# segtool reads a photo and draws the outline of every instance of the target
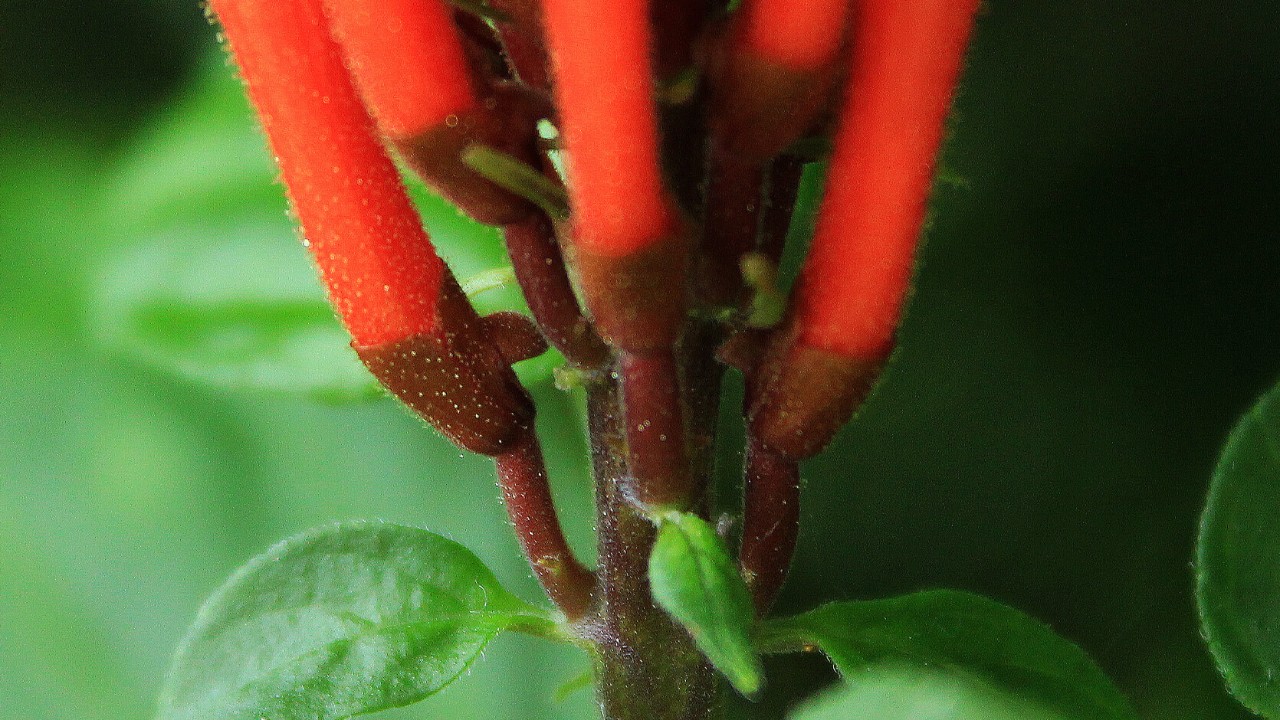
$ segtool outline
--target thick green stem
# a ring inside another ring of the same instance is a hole
[[[588,388],[589,423],[597,490],[600,596],[602,601],[597,622],[589,631],[597,645],[596,666],[597,692],[604,720],[708,720],[714,711],[719,684],[715,674],[694,645],[690,635],[654,604],[647,577],[647,564],[656,533],[653,526],[624,495],[626,447],[617,385],[609,380]]]

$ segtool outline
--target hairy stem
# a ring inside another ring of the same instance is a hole
[[[780,456],[752,438],[747,449],[744,487],[742,536],[739,563],[752,595],[758,616],[766,614],[781,588],[789,570],[798,535],[800,490],[798,463]]]
[[[572,289],[550,219],[541,213],[537,213],[523,222],[504,227],[504,236],[512,266],[533,316],[550,343],[565,356],[570,363],[583,368],[598,368],[608,360],[609,351],[582,313]]]
[[[623,420],[619,408],[619,389],[613,381],[605,381],[588,388],[588,406],[593,462],[596,475],[600,590],[602,599],[597,625],[589,630],[598,648],[596,660],[597,691],[604,720],[707,720],[714,709],[718,683],[713,670],[705,662],[688,633],[654,604],[647,576],[647,563],[655,538],[655,528],[627,498],[623,488],[628,478]]]
[[[585,568],[574,555],[567,542],[558,519],[549,485],[544,458],[535,433],[531,427],[511,449],[495,457],[500,486],[508,513],[522,548],[533,570],[549,596],[571,621],[579,619],[590,609],[596,581],[593,573]]]
[[[644,355],[621,352],[617,369],[621,380],[621,402],[625,424],[626,452],[630,473],[628,490],[632,498],[645,506],[658,507],[662,506],[682,508],[688,505],[695,486],[688,450],[680,379],[674,355],[670,352],[657,352]]]

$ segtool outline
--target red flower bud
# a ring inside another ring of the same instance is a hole
[[[438,306],[445,266],[432,247],[416,213],[404,191],[398,173],[373,133],[373,124],[355,92],[317,0],[212,0],[211,8],[216,12],[258,112],[304,235],[337,312],[358,345],[372,345],[438,331]]]
[[[543,7],[547,36],[551,50],[560,127],[568,155],[569,189],[574,216],[575,241],[581,249],[597,254],[621,256],[652,246],[671,232],[674,220],[662,181],[651,61],[651,36],[647,0],[545,0]]]
[[[736,17],[738,37],[736,51],[751,54],[800,71],[811,71],[824,67],[836,59],[840,51],[851,0],[745,0]]]
[[[527,398],[431,244],[388,156],[374,135],[373,122],[357,96],[317,0],[211,0],[211,6],[219,18],[262,121],[304,235],[337,312],[351,334],[357,352],[384,385],[458,444],[477,452],[493,454],[503,451],[527,428],[532,412]]]
[[[712,119],[717,144],[739,161],[761,163],[782,151],[814,126],[827,108],[848,23],[851,0],[746,0],[736,16],[726,38],[727,46],[716,73],[715,104]]]
[[[924,220],[935,164],[978,0],[859,0],[855,6],[856,20],[851,67],[827,183],[811,250],[798,286],[796,312],[802,343],[859,358],[883,356],[890,348],[908,286],[914,253]]]
[[[381,128],[391,137],[411,137],[442,123],[474,107],[477,101],[470,70],[452,18],[452,11],[440,0],[325,0],[325,9],[336,37],[346,55],[348,67]]]
[[[891,348],[909,283],[915,249],[922,228],[935,162],[978,0],[854,0],[855,21],[851,65],[833,155],[812,246],[796,288],[789,326],[776,336],[759,378],[760,391],[752,409],[753,429],[767,444],[792,457],[806,457],[820,451],[867,394]]]
[[[684,315],[687,256],[686,234],[663,183],[652,70],[649,4],[646,0],[546,0],[542,8],[554,72],[556,98],[567,155],[573,255],[588,307],[602,336],[615,346],[636,352],[671,346]]]
[[[521,220],[533,211],[531,205],[476,174],[461,161],[461,151],[470,143],[490,144],[522,158],[532,146],[537,110],[511,92],[479,100],[472,75],[450,8],[440,0],[324,0],[325,9],[357,86],[381,128],[422,178],[478,221],[501,225]]]

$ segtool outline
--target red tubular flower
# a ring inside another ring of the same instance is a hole
[[[635,351],[669,344],[683,315],[684,249],[678,221],[663,183],[650,53],[649,3],[645,0],[546,0],[542,8],[554,73],[556,98],[567,155],[575,259],[589,307],[603,336],[617,346]]]
[[[211,4],[223,27],[258,111],[307,243],[318,265],[335,308],[358,345],[376,345],[418,334],[433,334],[439,325],[438,307],[445,267],[431,245],[388,157],[373,136],[367,114],[353,91],[317,3],[306,0],[213,0]]]
[[[763,162],[779,152],[809,129],[817,120],[827,104],[847,26],[851,0],[746,0],[738,12],[726,38],[727,46],[717,73],[714,119],[716,141],[741,162]]]
[[[384,132],[394,138],[414,137],[452,118],[475,107],[477,99],[470,70],[452,18],[452,11],[440,0],[325,0],[325,9],[332,25],[333,31],[348,59],[347,65]]]
[[[937,154],[978,0],[856,0],[851,68],[827,184],[812,247],[795,291],[793,312],[787,328],[775,343],[766,388],[754,410],[753,427],[769,444],[797,457],[816,453],[861,400],[890,351],[909,282],[913,257],[923,222]],[[803,389],[816,383],[822,396]]]
[[[650,32],[647,0],[545,0],[544,20],[552,54],[562,135],[566,144],[575,227],[583,231],[574,238],[580,248],[594,253],[618,256],[649,248],[670,232],[672,219],[661,176],[650,52]]]
[[[739,49],[755,56],[771,60],[781,65],[799,70],[813,70],[829,64],[838,56],[842,40],[850,0],[747,0],[739,10]]]
[[[450,9],[440,0],[324,0],[325,10],[357,86],[381,128],[422,178],[477,220],[492,224],[505,224],[521,220],[533,210],[529,204],[478,175],[462,162],[459,154],[470,143],[484,143],[524,158],[529,154],[538,113],[529,97],[508,87],[491,92],[488,104],[480,101]]]
[[[500,451],[530,420],[528,401],[498,352],[480,331],[482,325],[431,244],[391,162],[373,132],[373,123],[354,91],[318,0],[212,0],[211,9],[217,14],[262,121],[303,232],[337,312],[352,335],[356,351],[388,388],[460,445],[489,455]],[[472,388],[466,393],[444,392],[461,384]]]

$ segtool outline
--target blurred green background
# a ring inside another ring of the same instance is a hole
[[[1198,513],[1219,446],[1237,417],[1280,373],[1280,248],[1274,227],[1280,200],[1280,5],[1268,0],[1217,3],[1096,0],[1054,3],[991,0],[978,28],[946,163],[967,182],[941,189],[900,353],[878,394],[832,449],[805,467],[804,526],[796,568],[780,609],[945,585],[983,592],[1031,612],[1088,649],[1131,696],[1144,718],[1245,718],[1225,694],[1197,635],[1189,563]],[[17,720],[147,718],[171,652],[204,597],[237,565],[284,535],[340,518],[381,518],[427,526],[470,546],[526,598],[537,597],[503,517],[487,462],[461,455],[389,401],[375,398],[342,343],[292,231],[257,131],[198,8],[171,0],[0,2],[0,716]],[[581,657],[538,640],[507,636],[494,643],[469,677],[422,705],[385,714],[395,718],[591,717],[589,692],[556,704],[551,693],[586,668]],[[575,541],[589,547],[590,502],[575,404],[549,386],[545,364],[524,370],[539,399],[556,482]],[[498,244],[425,197],[426,223],[464,275],[501,264]],[[831,677],[820,659],[770,665],[773,692],[751,714],[764,719]],[[888,699],[946,691],[890,673],[868,695]]]

